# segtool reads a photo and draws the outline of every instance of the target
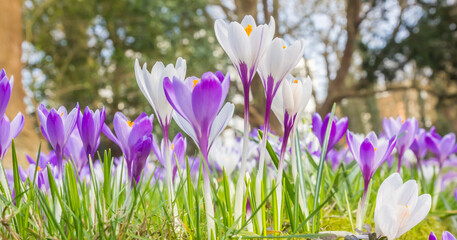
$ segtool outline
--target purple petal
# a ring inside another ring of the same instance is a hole
[[[377,169],[374,169],[374,154],[375,156],[374,148],[372,144],[369,139],[365,139],[362,143],[360,147],[360,160],[362,163],[361,167],[362,173],[363,176],[366,184],[370,181],[372,174]]]
[[[442,240],[456,240],[456,239],[450,232],[444,231],[442,236]]]
[[[192,94],[191,89],[178,79],[175,77],[172,83],[170,79],[165,78],[164,83],[164,88],[165,94],[169,102],[174,109],[183,117],[189,122],[194,123],[196,122],[192,108],[192,101],[191,103]]]
[[[323,137],[321,136],[322,120],[320,116],[317,112],[315,112],[312,117],[312,125],[313,131],[316,136],[321,144],[323,141]]]
[[[199,83],[195,87],[192,93],[192,107],[196,120],[201,127],[201,131],[208,131],[210,126],[213,122],[220,108],[219,106],[221,101],[222,93],[222,89],[221,84],[217,78],[213,73],[205,73]]]
[[[61,116],[54,110],[56,109],[51,109],[48,116],[47,117],[46,123],[47,133],[48,139],[53,148],[57,151],[62,151],[65,143],[64,129],[64,125]]]
[[[437,238],[433,232],[431,232],[429,236],[429,240],[437,240]]]

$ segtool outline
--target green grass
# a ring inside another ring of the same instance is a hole
[[[110,151],[103,153],[102,169],[104,181],[97,180],[91,163],[91,181],[88,185],[81,179],[75,177],[73,164],[65,164],[63,179],[58,182],[48,169],[50,188],[46,193],[36,187],[36,175],[24,183],[19,177],[14,141],[12,145],[15,195],[13,199],[2,168],[0,173],[0,207],[1,211],[0,228],[0,236],[4,239],[203,239],[206,235],[206,220],[203,199],[203,184],[202,175],[192,180],[187,161],[186,168],[178,168],[179,181],[175,185],[176,198],[174,204],[178,209],[178,216],[174,216],[167,203],[168,195],[162,184],[155,183],[151,177],[132,187],[122,174],[112,174],[114,167]],[[353,232],[358,202],[362,194],[363,182],[358,164],[341,165],[335,172],[325,163],[323,155],[317,163],[306,151],[296,154],[300,172],[295,185],[290,170],[286,171],[283,178],[283,201],[281,213],[282,221],[278,222],[275,198],[276,185],[273,178],[265,176],[262,189],[262,199],[255,199],[255,171],[246,181],[246,203],[248,195],[253,207],[251,216],[247,218],[244,210],[242,219],[233,219],[234,191],[229,188],[236,185],[236,176],[214,173],[212,177],[212,191],[215,214],[216,232],[217,239],[310,239],[328,236],[321,231],[344,231]],[[436,211],[431,212],[425,221],[406,234],[400,239],[425,239],[432,230],[439,234],[445,229],[456,234],[454,224],[457,213],[457,203],[453,197],[453,185],[443,192]],[[374,175],[372,182],[372,193],[369,198],[366,221],[374,228],[373,216],[376,191],[384,179],[393,171],[384,166]],[[278,158],[268,142],[267,150],[275,167],[278,163]],[[256,216],[260,212],[264,212],[264,229],[259,229]],[[417,178],[419,174],[409,171],[403,171],[405,179]],[[421,193],[427,192],[423,185],[431,186],[430,181],[420,180]],[[116,170],[120,173],[125,173],[121,164]],[[253,226],[253,232],[248,231],[248,226]],[[275,231],[275,224],[279,224],[280,228]],[[265,230],[267,236],[259,236]],[[240,220],[242,228],[237,228]],[[299,200],[304,200],[301,207]]]

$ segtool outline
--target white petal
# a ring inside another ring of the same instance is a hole
[[[283,81],[282,86],[282,93],[283,97],[284,105],[285,110],[291,115],[293,115],[295,114],[294,109],[294,98],[290,84],[290,82],[288,81]]]
[[[186,79],[185,78],[186,73],[187,69],[186,60],[180,57],[177,60],[175,67],[177,73],[177,77],[182,80]]]
[[[223,20],[221,19],[217,19],[219,20],[216,20],[214,28],[216,37],[219,43],[227,54],[233,63],[237,65],[238,61],[235,57],[233,53],[233,51],[230,45],[228,37],[228,29],[229,25]]]
[[[190,123],[186,121],[183,117],[175,112],[173,112],[173,118],[177,124],[181,129],[182,130],[193,139],[196,144],[198,145],[197,137],[195,132]]]
[[[211,127],[209,139],[209,143],[210,147],[211,145],[214,140],[225,128],[232,117],[233,115],[234,109],[234,105],[231,103],[226,103],[216,117]]]
[[[380,206],[386,204],[395,204],[395,199],[391,196],[394,196],[395,191],[402,186],[403,182],[402,178],[401,177],[398,173],[395,173],[390,176],[384,180],[384,181],[379,188],[376,200],[376,205],[375,212],[378,211],[378,206]]]
[[[395,237],[398,231],[398,227],[397,220],[393,214],[394,212],[395,214],[395,210],[396,209],[391,206],[386,205],[382,205],[377,213],[375,213],[375,231],[378,237],[383,236],[387,236],[388,240],[392,240],[396,238]]]
[[[409,219],[405,225],[400,229],[399,230],[396,236],[397,238],[411,229],[423,220],[428,214],[431,208],[431,197],[428,193],[423,195],[419,196],[416,206],[412,211],[411,215]]]
[[[418,197],[418,186],[415,180],[410,180],[406,182],[395,192],[396,193],[392,196],[395,196],[396,200],[396,204],[404,206],[406,206],[409,208],[414,209],[416,205]]]
[[[241,23],[241,24],[243,27],[247,27],[248,24],[252,26],[253,28],[256,27],[256,23],[254,19],[251,15],[246,15],[243,19]]]
[[[281,124],[284,125],[284,113],[285,109],[284,108],[284,104],[282,95],[282,86],[281,84],[277,92],[277,93],[274,97],[272,102],[272,106],[271,106],[273,113],[274,113]]]
[[[251,62],[251,58],[250,54],[251,52],[250,43],[248,38],[249,38],[245,30],[239,23],[233,22],[229,24],[228,35],[228,40],[231,48],[235,57],[236,58],[240,61],[246,63],[246,64]]]

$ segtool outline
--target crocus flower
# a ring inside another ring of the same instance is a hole
[[[346,117],[339,119],[334,115],[329,136],[327,148],[327,152],[331,150],[338,142],[342,138],[346,132],[348,127],[348,118]],[[331,114],[329,112],[326,116],[323,122],[320,115],[317,112],[312,115],[312,128],[314,133],[318,139],[321,146],[322,147],[324,143],[326,131],[327,131],[328,122],[330,118]]]
[[[233,22],[229,24],[220,19],[215,22],[215,31],[216,37],[237,70],[242,82],[244,95],[244,121],[243,148],[241,154],[240,176],[244,176],[246,171],[246,167],[248,156],[249,140],[248,136],[249,130],[249,112],[250,86],[253,78],[257,70],[258,65],[268,46],[272,41],[275,31],[275,23],[274,18],[270,17],[270,24],[257,25],[253,17],[249,15],[244,17],[241,23]],[[237,185],[235,203],[235,219],[241,217],[243,197],[245,192],[245,185],[244,178],[239,178]],[[242,225],[240,220],[239,225]]]
[[[12,92],[14,80],[13,76],[11,76],[10,81],[8,78],[4,69],[3,68],[0,72],[0,118],[2,118],[5,112],[9,102]]]
[[[236,22],[227,23],[221,19],[216,20],[215,25],[215,33],[217,39],[231,60],[237,70],[243,84],[244,90],[249,100],[249,88],[254,75],[260,60],[273,38],[275,31],[275,22],[273,17],[269,18],[271,23],[257,26],[254,19],[251,15],[247,15],[242,20],[241,24]]]
[[[50,187],[49,183],[48,174],[48,166],[52,173],[56,175],[56,169],[54,164],[57,163],[57,157],[54,151],[52,151],[48,154],[40,153],[40,158],[38,162],[38,168],[37,163],[33,158],[28,155],[26,157],[30,165],[29,166],[26,174],[32,181],[35,174],[36,169],[36,178],[35,183],[41,191],[48,192]],[[26,179],[21,179],[24,181]]]
[[[421,128],[416,130],[418,131],[416,132],[415,137],[410,147],[416,157],[418,166],[419,168],[423,160],[427,153],[427,150],[426,143],[425,139],[427,135],[427,130]]]
[[[179,163],[179,168],[183,168],[186,163],[185,154],[187,146],[187,141],[180,132],[178,133],[173,140],[170,147],[171,157],[171,165],[173,174],[172,179],[176,178],[176,174],[178,169],[178,165]],[[164,170],[166,162],[165,157],[165,146],[163,138],[160,147],[153,139],[152,145],[152,149],[158,160],[161,166],[157,166],[154,173],[158,179],[163,179],[165,174]]]
[[[415,180],[410,180],[404,183],[399,173],[394,173],[383,182],[378,190],[374,217],[375,223],[375,231],[378,237],[385,236],[390,240],[398,238],[422,221],[428,214],[431,208],[431,197],[429,194],[425,194],[418,196],[418,185]]]
[[[441,240],[456,240],[456,239],[450,232],[444,231],[442,235],[442,236]],[[437,237],[436,236],[432,231],[429,237],[429,240],[437,240]]]
[[[75,169],[78,174],[82,171],[83,167],[88,164],[89,159],[87,154],[82,140],[81,139],[79,131],[75,128],[75,129],[69,138],[66,147],[64,151],[64,155],[69,159],[72,159],[75,165]]]
[[[303,39],[296,41],[291,46],[286,46],[285,41],[279,38],[275,38],[267,49],[259,64],[258,72],[265,90],[266,99],[266,103],[264,123],[265,129],[269,128],[270,114],[273,100],[281,84],[285,78],[294,68],[302,57],[304,50],[304,41]],[[268,136],[268,131],[264,131],[260,149],[260,160],[259,173],[256,178],[256,199],[261,199],[261,182],[264,170],[266,149],[266,136]],[[261,219],[260,213],[257,219]]]
[[[208,154],[215,139],[227,125],[233,114],[234,108],[233,104],[228,103],[221,109],[224,103],[228,90],[230,82],[230,78],[228,74],[225,76],[220,72],[213,73],[209,72],[202,75],[200,80],[194,77],[188,78],[183,82],[176,78],[172,82],[169,78],[165,78],[164,87],[166,96],[173,108],[177,113],[175,116],[175,120],[179,127],[190,136],[199,147],[206,163],[203,173],[205,194],[204,193],[205,204],[205,208],[207,212],[207,221],[208,239],[211,239],[211,232],[215,233],[214,212],[212,203],[210,182],[208,172],[209,168]]]
[[[24,116],[20,113],[18,113],[11,123],[7,116],[3,115],[0,120],[0,159],[1,161],[9,148],[12,142],[12,139],[16,138],[22,130],[24,126]]]
[[[433,153],[434,153],[437,158],[440,168],[441,169],[442,168],[445,161],[448,160],[449,156],[457,152],[457,147],[455,135],[454,133],[450,133],[441,138],[439,135],[435,134],[427,134],[425,140],[427,148]]]
[[[215,139],[227,125],[233,114],[234,107],[232,103],[228,103],[221,109],[227,95],[230,82],[230,78],[228,74],[225,76],[220,72],[213,73],[207,72],[199,79],[194,77],[188,78],[183,82],[176,78],[172,81],[168,78],[165,79],[164,85],[165,93],[169,102],[176,111],[175,119],[179,127],[191,137],[199,147],[206,161],[208,157],[208,153]]]
[[[152,144],[153,115],[149,116],[145,113],[143,113],[135,120],[133,122],[128,120],[122,113],[118,112],[114,115],[113,123],[115,135],[111,132],[110,128],[105,124],[102,131],[108,138],[121,148],[127,167],[128,176],[133,186],[134,181],[138,183],[142,172],[146,162],[146,160],[151,150]]]
[[[69,138],[76,126],[78,120],[79,114],[79,103],[68,115],[66,110],[63,106],[56,110],[53,107],[49,112],[42,103],[38,109],[38,114],[41,124],[41,129],[42,133],[51,145],[55,152],[58,160],[57,163],[58,173],[58,177],[63,171],[63,156],[66,145]]]
[[[339,150],[333,149],[328,152],[326,157],[326,161],[329,161],[332,167],[332,171],[336,171],[341,164],[342,163],[346,164],[351,162],[353,160],[350,155],[352,154],[348,154],[348,150],[344,148]],[[319,153],[318,158],[320,155]]]
[[[406,150],[408,150],[414,141],[416,132],[418,127],[418,121],[414,118],[407,119],[403,122],[401,116],[396,119],[391,117],[389,118],[383,118],[383,128],[387,138],[392,138],[393,136],[397,136],[397,142],[396,147],[398,154],[398,172],[402,171],[401,170],[403,156]]]
[[[390,156],[396,144],[397,140],[396,136],[391,137],[389,140],[382,138],[378,139],[378,138],[374,132],[370,132],[365,139],[363,139],[349,131],[347,131],[347,140],[348,146],[354,158],[357,162],[361,170],[364,181],[364,193],[362,199],[362,203],[364,203],[369,184],[372,177],[376,171],[379,166]]]
[[[272,107],[273,111],[284,127],[284,134],[281,148],[280,157],[278,168],[277,182],[279,183],[278,193],[279,192],[278,198],[282,198],[282,179],[284,164],[285,154],[290,133],[292,132],[291,140],[293,139],[296,119],[300,119],[311,97],[312,89],[312,85],[311,81],[308,77],[304,80],[288,75],[281,85],[280,90],[274,98]],[[294,182],[297,174],[297,168],[295,160],[293,156],[291,159]],[[278,199],[278,209],[281,209],[281,199]],[[295,156],[294,150],[291,155]]]
[[[105,118],[105,109],[104,107],[100,110],[93,111],[86,106],[84,113],[79,117],[78,124],[79,135],[80,135],[86,154],[90,156],[93,161],[94,155],[98,148],[100,141],[100,135],[104,124]]]
[[[171,121],[173,109],[166,98],[163,86],[165,77],[173,80],[175,77],[181,81],[185,80],[186,68],[186,61],[180,57],[176,60],[176,65],[169,64],[165,67],[163,63],[159,61],[155,63],[150,72],[147,69],[146,62],[143,66],[143,68],[140,67],[138,60],[135,61],[135,74],[138,85],[140,89],[154,110],[160,125],[166,134],[168,134],[168,127]]]

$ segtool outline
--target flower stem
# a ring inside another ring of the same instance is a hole
[[[241,221],[242,207],[245,190],[245,184],[244,179],[246,170],[247,152],[249,140],[249,90],[245,90],[244,105],[245,103],[244,114],[244,125],[243,146],[241,158],[241,164],[238,181],[237,183],[235,197],[235,213],[234,217],[235,221],[240,220],[238,223],[238,227],[241,227]]]
[[[203,173],[204,187],[204,198],[206,214],[207,224],[207,232],[208,240],[212,240],[212,233],[215,237],[216,233],[215,231],[214,214],[214,210],[212,200],[212,196],[211,194],[212,192],[210,184],[209,171],[209,167],[206,163],[208,162],[208,159],[207,154],[202,154],[205,156],[205,160]]]

